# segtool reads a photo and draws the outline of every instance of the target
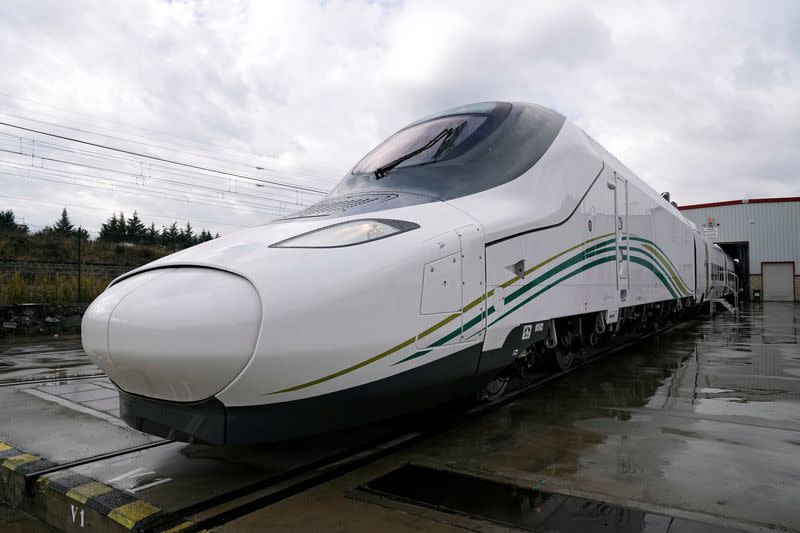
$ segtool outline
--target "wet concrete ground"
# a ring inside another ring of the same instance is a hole
[[[0,384],[24,381],[71,378],[79,376],[96,375],[102,372],[90,361],[83,351],[79,337],[74,336],[63,339],[44,338],[13,341],[7,339],[0,341]]]
[[[513,403],[449,430],[357,471],[224,524],[221,531],[300,530],[405,531],[504,530],[510,523],[533,524],[541,531],[712,531],[712,525],[747,530],[800,531],[800,305],[766,303],[743,309],[738,318],[726,313],[684,324],[550,384]],[[294,467],[340,453],[364,438],[379,436],[382,430],[284,445],[237,449],[170,443],[133,431],[116,418],[118,405],[106,378],[68,379],[97,372],[73,341],[0,347],[0,439],[59,464],[143,445],[157,445],[72,467],[72,471],[114,487],[168,511],[181,512],[202,501],[280,474]],[[512,490],[512,501],[489,500],[489,485],[479,489],[473,484],[420,479],[420,494],[446,495],[451,507],[459,500],[472,508],[458,512],[414,503],[415,482],[406,483],[411,495],[402,501],[359,488],[405,464],[419,465],[554,495],[549,506],[540,505],[541,498],[520,499],[521,490]],[[595,515],[591,523],[585,522],[587,505]],[[502,508],[504,520],[489,514]]]
[[[676,517],[669,531],[690,531],[692,526],[679,520],[699,520],[709,532],[712,524],[748,530],[768,529],[800,531],[800,306],[775,302],[743,309],[737,319],[728,313],[679,326],[632,349],[587,367],[510,405],[426,441],[370,467],[224,525],[223,531],[252,531],[265,524],[284,530],[344,528],[371,529],[390,519],[393,529],[424,530],[446,526],[483,530],[500,527],[489,522],[364,495],[356,487],[404,464],[428,465],[564,495],[578,496]],[[459,486],[425,487],[419,490],[460,491]],[[626,531],[647,531],[628,525]],[[531,512],[522,505],[519,513]],[[601,529],[596,524],[585,531]]]

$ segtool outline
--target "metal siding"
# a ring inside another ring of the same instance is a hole
[[[713,242],[749,242],[750,274],[761,274],[761,261],[795,261],[795,271],[800,271],[800,201],[775,203],[752,203],[682,210],[683,214],[696,224],[701,233],[708,217],[714,217],[719,224],[719,236]],[[755,223],[750,223],[751,218]]]
[[[763,286],[763,297],[764,301],[794,301],[794,270],[791,263],[786,262],[784,263],[766,263],[762,264]]]

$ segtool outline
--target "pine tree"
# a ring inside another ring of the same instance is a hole
[[[120,214],[117,220],[116,231],[116,238],[114,242],[121,243],[126,242],[127,234],[126,219],[125,219],[123,211],[120,211]]]
[[[181,244],[185,247],[190,247],[196,244],[196,239],[194,234],[193,229],[189,221],[188,220],[185,229],[182,229],[180,235]]]
[[[75,236],[83,240],[89,240],[90,236],[89,231],[79,226],[73,233]]]
[[[61,217],[51,228],[53,232],[66,236],[72,235],[75,231],[74,225],[70,222],[67,211],[65,207],[62,211]]]
[[[110,218],[105,222],[101,226],[98,238],[99,240],[111,242],[117,242],[117,225],[116,212],[114,212]]]
[[[12,210],[6,210],[4,211],[0,211],[0,231],[12,231],[16,230],[17,225],[15,220],[15,216]]]
[[[146,228],[138,216],[138,212],[134,211],[133,216],[127,220],[126,229],[126,240],[131,243],[136,244],[140,243],[145,236]]]
[[[0,233],[6,233],[17,232],[28,233],[28,228],[25,224],[17,224],[13,210],[0,211]]]
[[[166,227],[162,233],[162,241],[165,247],[171,247],[173,251],[176,251],[178,244],[180,233],[177,226],[177,222],[173,222],[167,230]]]
[[[159,237],[159,233],[155,227],[154,222],[151,222],[151,226],[146,230],[145,243],[152,245],[158,244]]]

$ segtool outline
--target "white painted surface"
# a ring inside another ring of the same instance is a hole
[[[424,268],[422,298],[420,313],[424,315],[440,313],[449,313],[457,311],[461,308],[461,255],[459,251],[451,255],[426,264]]]
[[[252,356],[261,323],[261,302],[253,286],[242,277],[226,272],[203,268],[171,268],[162,276],[144,275],[151,279],[139,284],[139,275],[123,281],[112,289],[133,284],[138,285],[116,304],[108,319],[108,356],[100,361],[101,367],[123,391],[155,398],[176,401],[196,401],[205,399],[219,392],[235,378]]]
[[[628,182],[625,231],[656,242],[692,292],[694,288],[694,238],[703,246],[707,242],[678,211],[574,125],[567,123],[541,161],[516,180],[480,193],[449,201],[423,204],[334,219],[293,220],[253,228],[194,247],[146,265],[108,289],[87,311],[84,327],[86,350],[123,390],[178,401],[198,400],[213,394],[228,406],[268,404],[316,396],[372,382],[424,365],[484,340],[483,350],[501,347],[511,329],[521,324],[543,323],[547,319],[599,311],[674,298],[652,272],[632,262],[627,271],[628,299],[620,301],[615,260],[584,271],[576,260],[542,283],[553,287],[506,304],[503,300],[550,268],[589,251],[601,240],[588,241],[606,233],[615,252],[614,192],[605,185],[617,172]],[[271,244],[334,223],[366,218],[387,218],[415,222],[420,228],[383,239],[344,248],[314,249],[269,248]],[[442,260],[458,267],[446,275],[457,280],[456,290],[433,294],[429,303],[422,284],[444,288],[443,279],[426,278],[425,267]],[[441,346],[417,357],[409,357],[482,314],[492,304],[495,313]],[[417,336],[489,290],[495,294],[427,337]],[[523,279],[515,279],[508,267],[523,259],[527,268],[544,265]],[[719,263],[724,255],[716,248],[709,259]],[[486,248],[486,242],[523,233]],[[500,317],[521,303],[517,311]],[[452,263],[453,250],[461,250]]]

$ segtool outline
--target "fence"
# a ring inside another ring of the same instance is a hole
[[[129,265],[79,263],[74,264],[59,262],[6,260],[0,259],[0,304],[39,303],[60,304],[89,302],[102,292],[112,279],[134,268]]]
[[[49,275],[64,273],[94,275],[110,275],[116,277],[136,267],[129,265],[102,263],[72,263],[57,261],[33,261],[6,259],[0,259],[0,271],[5,272],[18,272],[24,276]]]
[[[29,303],[60,304],[89,303],[104,289],[113,278],[165,255],[173,251],[157,245],[137,245],[89,240],[75,236],[66,236],[50,233],[27,234],[16,232],[0,233],[0,305]]]

